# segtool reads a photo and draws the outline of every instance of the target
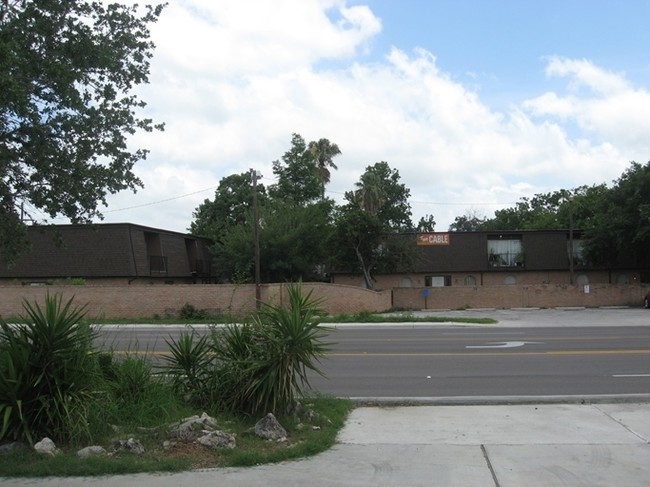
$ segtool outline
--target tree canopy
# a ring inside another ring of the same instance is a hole
[[[273,173],[277,181],[270,186],[258,185],[261,264],[261,275],[264,282],[326,279],[329,271],[362,274],[366,287],[373,288],[375,274],[407,270],[413,266],[416,256],[414,232],[433,232],[436,223],[434,216],[426,214],[414,228],[411,218],[410,190],[402,181],[398,170],[383,161],[368,166],[344,196],[341,205],[323,196],[324,179],[318,165],[341,152],[337,145],[323,138],[307,143],[300,134],[293,133],[289,148],[280,159],[273,162]],[[593,264],[602,265],[612,263],[621,254],[633,255],[640,261],[650,258],[650,164],[632,163],[611,188],[604,184],[566,189],[524,197],[512,207],[496,211],[492,219],[471,211],[457,217],[448,231],[557,230],[574,230],[581,241],[582,257]],[[247,172],[222,178],[213,200],[206,200],[197,208],[191,228],[192,232],[213,238],[215,245],[216,265],[223,280],[251,282],[254,270],[253,211],[252,175]]]
[[[323,182],[319,176],[318,161],[310,147],[317,143],[307,144],[301,135],[293,133],[290,147],[280,159],[273,162],[273,172],[277,182],[267,187],[257,183],[257,200],[259,215],[260,268],[262,281],[271,282],[324,279],[327,251],[326,247],[332,227],[333,201],[323,197]],[[215,264],[221,281],[251,282],[254,272],[254,248],[253,185],[251,172],[227,176],[222,179],[213,200],[206,200],[196,209],[190,230],[194,233],[214,239]]]
[[[126,189],[135,190],[143,184],[132,171],[134,164],[147,156],[145,149],[130,150],[127,146],[127,137],[139,130],[149,131],[163,127],[136,114],[145,104],[132,92],[134,87],[147,82],[153,49],[148,26],[160,16],[163,5],[142,7],[83,0],[5,0],[0,6],[0,232],[4,237],[0,249],[10,261],[25,242],[16,236],[25,235],[20,208],[25,202],[52,218],[61,215],[75,222],[88,222],[94,217],[102,217],[97,205],[105,202],[106,195]]]
[[[356,189],[345,193],[346,204],[339,208],[335,221],[335,227],[331,247],[334,251],[333,266],[339,269],[344,268],[362,273],[366,287],[372,289],[374,280],[372,276],[374,272],[387,272],[393,270],[400,265],[407,265],[410,261],[409,242],[400,238],[390,238],[401,232],[412,230],[411,209],[409,201],[410,191],[400,180],[399,170],[390,168],[387,162],[382,161],[368,167],[355,185]]]

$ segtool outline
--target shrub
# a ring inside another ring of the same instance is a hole
[[[126,355],[117,360],[114,357],[103,371],[105,382],[104,386],[107,393],[103,414],[104,420],[122,424],[147,427],[159,425],[163,422],[168,422],[175,418],[179,405],[175,395],[171,389],[160,376],[154,374],[150,358],[144,356]]]
[[[165,364],[162,366],[169,377],[174,391],[195,405],[203,405],[212,402],[216,394],[214,359],[208,335],[200,336],[193,330],[189,332],[182,332],[177,340],[165,339],[172,356],[162,356]]]
[[[295,403],[296,396],[300,395],[309,385],[307,373],[311,370],[321,374],[317,362],[329,349],[321,340],[325,330],[319,327],[322,311],[319,306],[320,302],[312,298],[312,293],[303,296],[301,283],[288,287],[288,307],[263,304],[262,309],[251,324],[227,327],[215,344],[217,354],[223,361],[222,379],[224,390],[224,403],[232,409],[254,414],[270,412],[283,413]]]
[[[166,358],[165,371],[171,378],[176,390],[199,406],[207,408],[223,407],[232,411],[253,414],[272,412],[281,415],[294,405],[297,396],[309,387],[307,372],[312,371],[319,373],[318,361],[329,348],[320,340],[327,330],[319,326],[323,313],[319,306],[320,302],[312,298],[312,293],[303,296],[301,284],[288,286],[288,307],[263,304],[262,310],[248,322],[241,325],[229,325],[223,330],[212,329],[211,339],[201,337],[193,331],[189,333],[182,333],[179,340],[167,340],[172,355]]]
[[[180,318],[186,320],[201,320],[209,318],[209,315],[206,310],[202,309],[197,309],[193,304],[187,303],[180,309],[179,314]]]
[[[92,344],[94,333],[88,325],[83,322],[84,308],[72,308],[72,298],[64,304],[61,296],[51,297],[48,293],[43,310],[36,304],[24,303],[25,316],[19,317],[19,323],[12,325],[0,320],[0,422],[0,440],[5,438],[32,443],[38,438],[46,435],[56,440],[71,442],[78,442],[90,436],[88,421],[88,407],[93,398],[92,392],[97,370]]]

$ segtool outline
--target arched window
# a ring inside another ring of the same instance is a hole
[[[400,283],[400,287],[405,287],[409,288],[412,287],[412,280],[409,278],[402,278]]]
[[[619,274],[616,279],[616,283],[619,284],[629,284],[629,277],[625,274]]]
[[[577,285],[584,286],[589,284],[589,280],[588,276],[584,274],[579,274],[576,280]]]
[[[510,275],[506,277],[505,277],[504,281],[503,281],[505,285],[515,285],[517,282],[517,280],[515,276],[514,275]]]
[[[476,277],[472,275],[466,275],[464,279],[464,285],[467,286],[476,286],[477,282]]]

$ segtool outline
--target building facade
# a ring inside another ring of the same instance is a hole
[[[82,282],[90,284],[134,285],[141,284],[177,284],[208,283],[213,280],[211,245],[210,240],[196,236],[127,223],[116,224],[31,226],[27,228],[30,247],[10,266],[0,258],[0,283],[32,285],[73,282]]]
[[[590,265],[583,257],[580,233],[559,230],[547,231],[459,232],[403,235],[413,243],[414,255],[412,266],[394,273],[374,275],[375,289],[443,287],[452,286],[491,286],[547,284],[568,284],[585,285],[601,283],[616,284],[650,283],[650,263],[637,261],[633,256],[625,255],[616,256],[616,265],[609,267]],[[331,279],[332,283],[365,286],[362,275],[335,271]]]

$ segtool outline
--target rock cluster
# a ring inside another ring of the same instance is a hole
[[[164,441],[163,446],[166,449],[172,448],[178,442],[195,442],[211,449],[231,449],[236,447],[236,440],[235,435],[221,430],[215,419],[205,413],[199,416],[193,416],[172,424],[166,428],[168,439]],[[127,439],[118,439],[113,441],[111,451],[107,451],[104,447],[97,445],[88,446],[77,451],[76,455],[80,458],[87,458],[95,456],[111,455],[118,452],[127,452],[139,455],[145,452],[143,444],[138,440],[132,437]],[[254,427],[248,432],[268,441],[287,442],[287,431],[278,421],[273,414],[269,413],[257,422]],[[34,450],[42,455],[54,456],[60,452],[50,438],[44,438],[34,445]],[[0,453],[8,453],[23,445],[16,443],[1,446]],[[311,421],[314,417],[313,411],[307,411],[305,420]]]
[[[183,441],[195,441],[204,446],[215,449],[226,448],[235,448],[236,444],[235,436],[229,433],[220,430],[215,419],[204,413],[200,416],[192,416],[170,426],[169,437]]]
[[[284,427],[280,424],[272,413],[268,413],[266,416],[257,422],[254,428],[255,434],[261,438],[274,441],[286,441],[287,433]]]

